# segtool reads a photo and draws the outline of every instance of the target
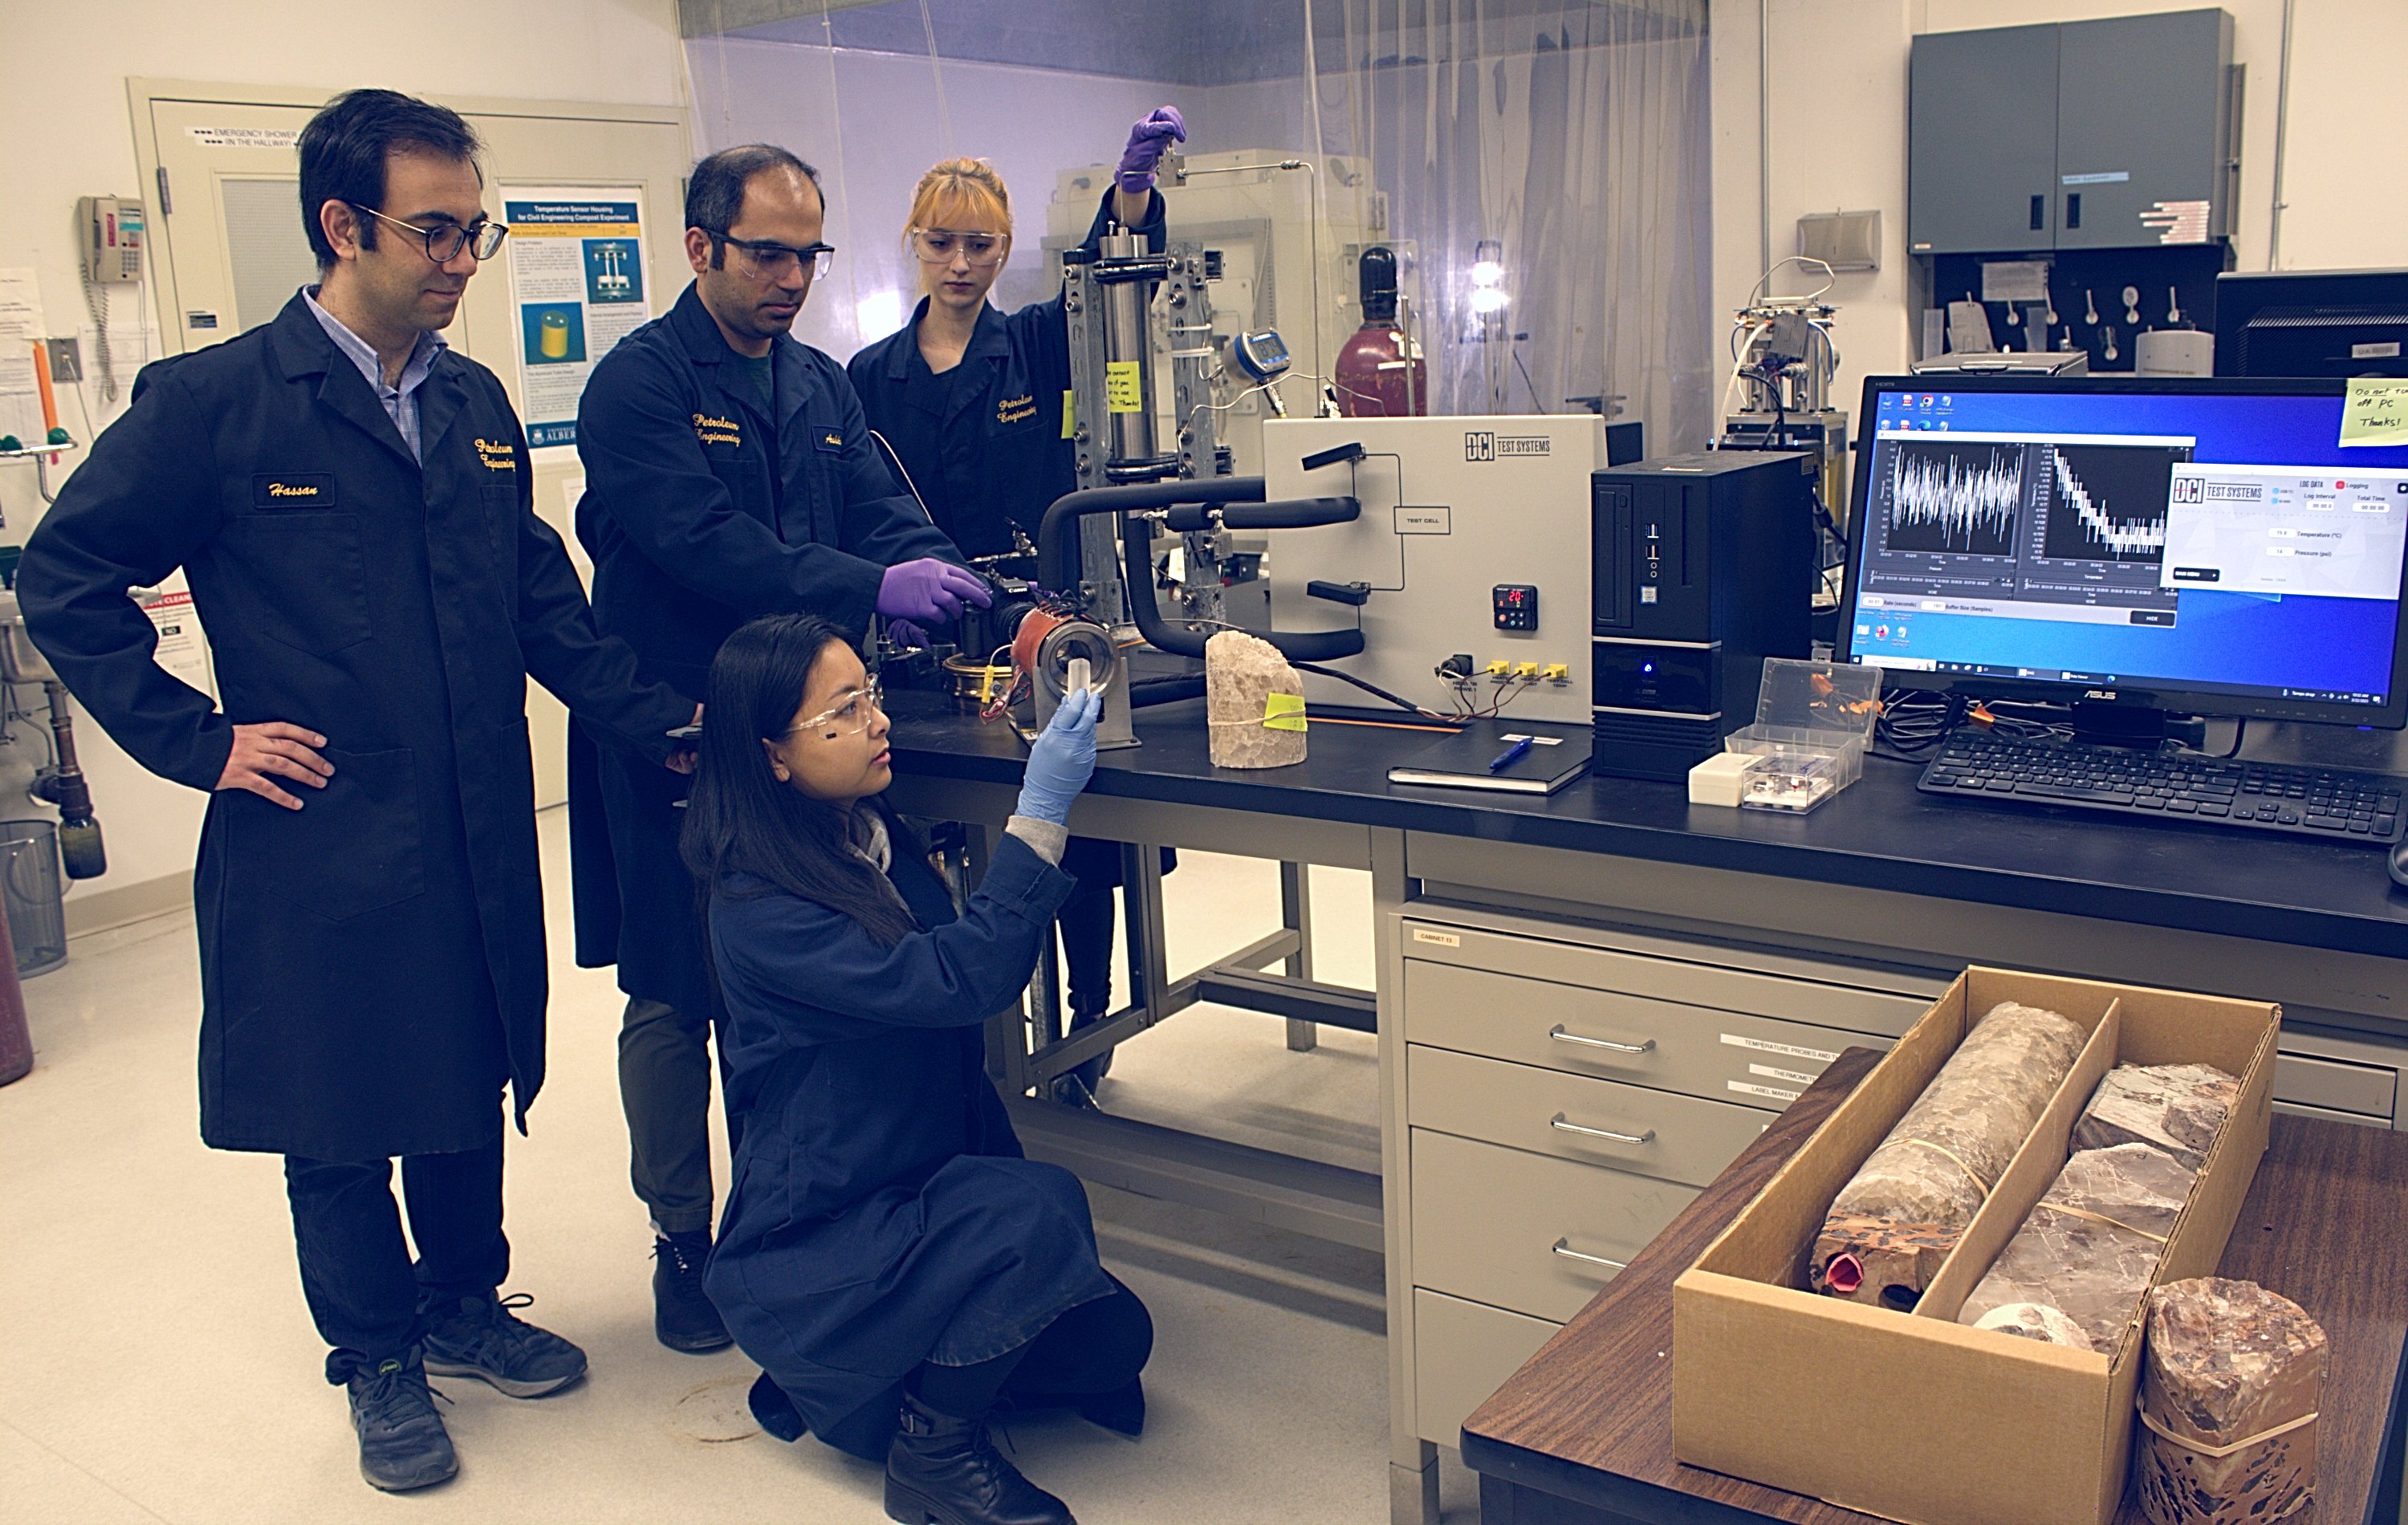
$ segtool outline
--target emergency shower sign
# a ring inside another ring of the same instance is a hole
[[[625,188],[512,188],[506,194],[503,219],[511,228],[507,243],[516,329],[514,337],[523,418],[530,447],[574,445],[579,401],[593,367],[619,340],[649,320],[651,312],[642,252],[641,205],[638,193]]]

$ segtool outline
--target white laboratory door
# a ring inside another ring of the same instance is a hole
[[[216,343],[272,319],[298,287],[316,279],[300,212],[295,140],[325,94],[238,87],[147,85],[137,80],[133,91],[142,157],[159,198],[151,223],[155,285],[167,348],[179,352]],[[486,209],[497,218],[514,187],[600,193],[638,202],[643,224],[643,262],[651,316],[665,312],[689,279],[681,249],[683,178],[689,164],[682,116],[674,108],[453,101],[485,141]],[[507,247],[470,281],[460,317],[444,337],[454,348],[494,369],[523,416],[525,410]],[[570,523],[584,477],[573,445],[534,451],[536,509],[565,539],[581,578],[592,573]],[[566,799],[566,710],[551,696],[530,683],[528,704],[538,806]]]

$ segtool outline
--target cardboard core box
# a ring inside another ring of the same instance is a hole
[[[1674,1450],[1679,1460],[1914,1525],[2107,1525],[2125,1493],[2142,1358],[2142,1297],[2112,1352],[2082,1351],[1955,1323],[1959,1308],[2063,1167],[2073,1125],[2101,1076],[2115,1064],[2209,1063],[2240,1078],[2239,1094],[2172,1233],[2153,1284],[2214,1273],[2267,1144],[2279,1008],[2269,1004],[1975,968],[1963,973],[1674,1286]],[[1806,1292],[1806,1263],[1833,1199],[1939,1072],[1976,1020],[2005,1000],[2050,1008],[2090,1033],[2068,1078],[1911,1314]]]

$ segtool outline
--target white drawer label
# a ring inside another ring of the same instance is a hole
[[[1811,1086],[1817,1077],[1811,1073],[1786,1070],[1762,1064],[1751,1063],[1748,1068],[1751,1074],[1791,1083],[1801,1086]]]
[[[1800,1093],[1797,1091],[1733,1080],[1726,1083],[1731,1091],[1788,1102],[1797,1101]]]
[[[1459,935],[1421,927],[1415,927],[1412,932],[1414,942],[1458,949],[1461,945],[1461,939]]]
[[[1834,1061],[1841,1056],[1836,1052],[1778,1043],[1726,1032],[1719,1036],[1723,1044],[1761,1052],[1815,1060],[1827,1063]]]

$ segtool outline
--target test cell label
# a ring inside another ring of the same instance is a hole
[[[1733,1080],[1726,1083],[1731,1091],[1785,1102],[1792,1102],[1798,1100],[1801,1092]]]
[[[1752,1063],[1747,1067],[1750,1074],[1803,1086],[1811,1085],[1817,1077],[1811,1073],[1799,1072],[1760,1064]]]
[[[1399,535],[1451,535],[1451,505],[1434,506],[1398,506],[1393,510],[1396,533]]]
[[[1460,935],[1417,927],[1412,931],[1412,939],[1418,942],[1452,948],[1459,948],[1462,944]]]
[[[1726,1045],[1828,1063],[1834,1061],[1840,1057],[1838,1053],[1726,1032],[1720,1035],[1720,1042]]]

